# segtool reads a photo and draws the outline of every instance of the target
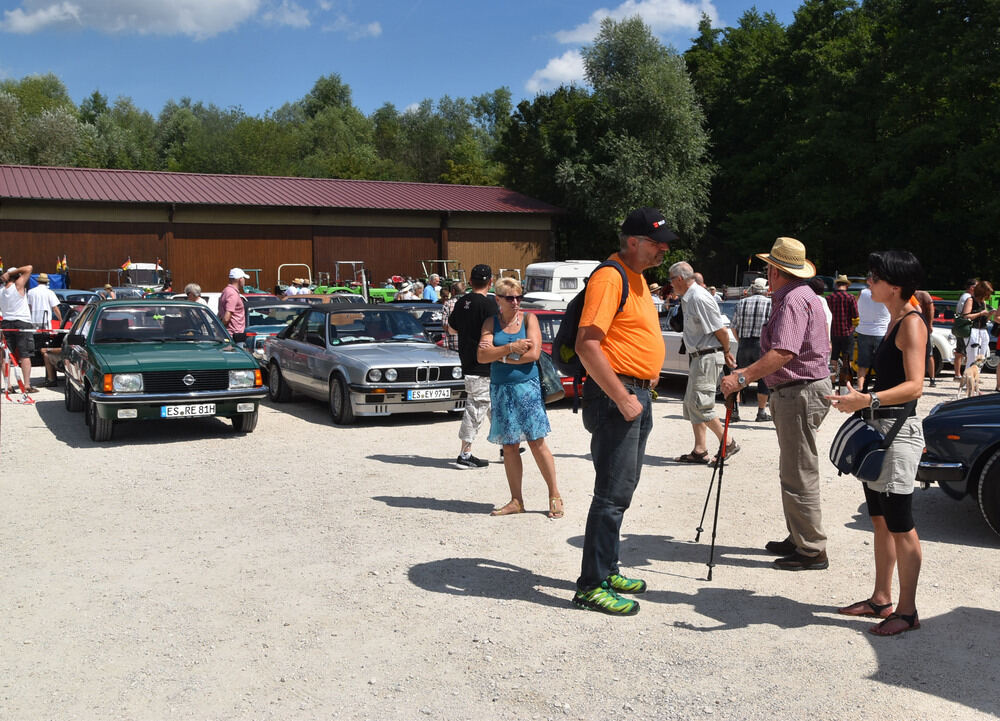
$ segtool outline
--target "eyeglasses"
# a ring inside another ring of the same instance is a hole
[[[669,243],[665,241],[657,241],[653,239],[646,236],[635,236],[640,240],[646,241],[658,246],[665,246],[665,250],[669,250]]]
[[[506,300],[509,302],[518,302],[523,301],[524,295],[497,295],[496,297]]]

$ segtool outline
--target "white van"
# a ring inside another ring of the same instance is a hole
[[[525,297],[521,307],[553,310],[565,310],[569,301],[573,299],[584,287],[585,281],[601,261],[591,260],[567,260],[560,262],[545,262],[535,263],[527,265],[523,286]]]

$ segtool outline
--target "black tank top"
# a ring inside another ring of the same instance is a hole
[[[896,345],[895,340],[901,323],[910,315],[914,314],[921,315],[916,311],[911,311],[903,316],[900,320],[884,338],[877,349],[873,365],[876,375],[874,386],[874,391],[882,391],[899,385],[906,380],[902,351]]]
[[[972,320],[972,326],[977,329],[985,329],[988,318],[988,316],[981,316]],[[973,313],[984,311],[986,307],[984,302],[973,299],[971,311]]]

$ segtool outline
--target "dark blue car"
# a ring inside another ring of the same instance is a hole
[[[923,482],[937,482],[948,495],[958,499],[969,496],[976,500],[987,523],[994,532],[1000,535],[1000,393],[989,393],[983,395],[940,404],[922,421],[926,446],[918,469],[917,480]]]

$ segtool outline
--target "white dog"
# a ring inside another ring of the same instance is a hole
[[[964,372],[961,377],[956,398],[962,397],[964,391],[965,397],[971,397],[980,395],[980,370],[986,360],[985,356],[979,354],[976,358],[975,362],[969,366]]]

